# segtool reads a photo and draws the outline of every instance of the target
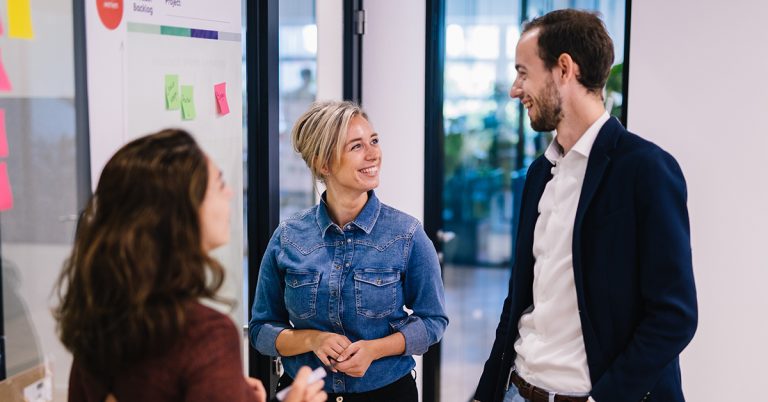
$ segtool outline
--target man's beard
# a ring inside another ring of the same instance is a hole
[[[553,79],[550,78],[545,86],[541,95],[538,99],[534,98],[534,104],[537,109],[536,115],[531,117],[531,127],[538,132],[554,131],[563,117],[562,106],[562,101]]]

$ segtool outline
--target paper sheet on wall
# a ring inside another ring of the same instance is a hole
[[[34,33],[31,16],[30,0],[8,0],[8,12],[9,38],[29,39],[34,39]]]
[[[220,115],[226,115],[230,113],[226,92],[226,83],[219,83],[214,86],[214,92],[217,103],[217,108]]]
[[[5,110],[0,108],[0,158],[7,158],[9,153],[8,149],[8,145],[6,133],[5,116]]]
[[[166,110],[179,110],[180,106],[179,89],[178,75],[172,74],[166,74],[165,77],[165,98]]]
[[[196,116],[193,94],[193,86],[187,85],[181,85],[181,97],[182,119],[185,120],[194,120]]]
[[[13,197],[10,183],[7,172],[7,166],[6,162],[0,162],[0,211],[5,211],[13,209]]]
[[[8,92],[12,90],[12,86],[5,69],[2,56],[1,49],[0,50],[0,91],[4,92]]]

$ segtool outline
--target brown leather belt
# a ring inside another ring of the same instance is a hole
[[[529,383],[519,376],[516,371],[513,370],[510,375],[510,380],[517,388],[520,395],[524,398],[532,402],[550,402],[549,396],[549,392],[541,388],[535,386]],[[555,394],[554,399],[555,402],[588,402],[588,396],[570,396],[559,394]]]

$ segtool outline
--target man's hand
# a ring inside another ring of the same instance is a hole
[[[369,341],[361,340],[349,345],[338,358],[333,368],[353,377],[362,377],[370,366],[372,362],[380,357],[375,349],[373,341]]]
[[[311,342],[311,349],[324,365],[331,368],[332,372],[338,372],[330,360],[330,359],[337,360],[339,357],[351,343],[347,337],[343,335],[327,332],[320,332],[318,335],[314,336]]]

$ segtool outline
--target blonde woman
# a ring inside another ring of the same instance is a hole
[[[297,121],[292,132],[293,147],[303,157],[314,177],[327,187],[317,205],[281,223],[272,238],[262,261],[250,325],[250,341],[263,354],[281,356],[286,371],[277,388],[290,384],[300,366],[325,367],[327,372],[325,388],[330,400],[386,402],[417,402],[416,382],[411,373],[415,365],[412,355],[422,354],[441,338],[448,322],[444,309],[443,287],[437,255],[421,224],[414,218],[380,202],[373,190],[378,186],[382,157],[378,134],[372,128],[365,113],[353,102],[316,102]]]

